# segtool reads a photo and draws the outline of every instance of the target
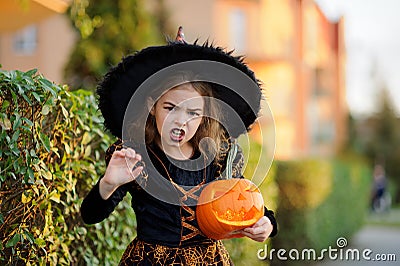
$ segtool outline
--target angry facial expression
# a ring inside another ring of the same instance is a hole
[[[182,159],[189,158],[193,152],[193,147],[189,141],[192,139],[201,123],[204,110],[204,100],[200,94],[196,91],[190,83],[180,85],[168,91],[162,95],[151,110],[151,114],[155,116],[156,123],[158,132],[161,137],[161,147],[166,154],[177,159]]]

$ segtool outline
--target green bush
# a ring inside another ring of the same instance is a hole
[[[362,160],[353,158],[347,159],[317,160],[312,159],[277,163],[276,179],[279,189],[277,216],[280,231],[278,237],[274,238],[272,244],[275,249],[283,248],[288,251],[294,248],[299,249],[313,249],[319,251],[329,246],[336,247],[336,240],[340,237],[350,238],[362,226],[368,208],[370,191],[371,171]],[[273,265],[285,264],[285,261],[274,261]]]
[[[0,71],[0,124],[2,128],[0,139],[0,264],[49,265],[75,265],[79,264],[98,265],[115,265],[124,249],[135,234],[135,219],[126,219],[126,215],[133,216],[127,199],[120,206],[121,210],[113,215],[106,221],[94,226],[85,226],[81,220],[79,212],[81,201],[88,191],[99,178],[105,169],[104,152],[112,141],[104,132],[94,96],[91,92],[83,91],[68,92],[68,88],[57,86],[32,70],[27,72],[15,71]]]

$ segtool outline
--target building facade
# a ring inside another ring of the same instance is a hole
[[[259,130],[263,132],[264,138],[270,139],[271,121],[269,114],[272,109],[275,126],[276,149],[275,157],[281,159],[289,159],[307,156],[331,156],[341,148],[345,140],[346,133],[347,107],[345,97],[345,71],[344,24],[343,18],[336,22],[329,22],[313,0],[220,0],[190,1],[166,0],[171,9],[171,22],[176,25],[185,25],[186,31],[189,41],[198,38],[212,41],[230,49],[235,49],[235,54],[246,54],[246,61],[263,83],[266,101],[270,107],[264,106]]]
[[[63,82],[63,74],[64,66],[68,60],[69,55],[78,37],[71,26],[71,23],[65,14],[65,12],[71,0],[42,0],[14,1],[7,0],[0,2],[0,63],[3,69],[10,70],[16,69],[25,71],[36,68],[49,79],[60,84]]]
[[[263,106],[259,123],[252,131],[253,137],[273,147],[269,140],[275,138],[275,159],[293,159],[308,156],[331,156],[337,152],[345,141],[346,131],[347,109],[345,97],[345,55],[343,29],[343,18],[336,22],[329,22],[313,0],[185,0],[163,0],[168,11],[169,23],[177,26],[184,25],[186,39],[189,43],[199,38],[200,43],[208,40],[228,49],[234,49],[236,55],[246,55],[245,60],[262,82],[266,101]],[[64,14],[53,12],[54,14],[20,29],[0,32],[0,62],[4,69],[15,69],[26,70],[36,67],[48,78],[62,84],[62,71],[76,38]]]

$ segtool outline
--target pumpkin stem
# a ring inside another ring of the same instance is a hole
[[[236,139],[232,139],[232,141],[230,149],[227,156],[227,163],[225,171],[225,179],[231,179],[232,177],[232,172],[233,162],[236,156],[238,148],[237,146]]]

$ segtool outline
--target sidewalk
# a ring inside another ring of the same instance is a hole
[[[369,224],[362,228],[351,240],[348,246],[344,247],[343,250],[345,252],[350,249],[355,249],[359,251],[360,257],[359,261],[351,258],[355,258],[351,254],[347,256],[351,260],[346,260],[344,254],[342,260],[339,259],[335,260],[329,260],[316,264],[316,266],[361,266],[366,265],[389,266],[400,266],[400,227],[396,226],[381,225],[375,224]],[[363,252],[367,249],[371,250],[371,252],[367,252],[367,257],[371,258],[369,261],[362,257]],[[386,262],[381,260],[386,259]]]

